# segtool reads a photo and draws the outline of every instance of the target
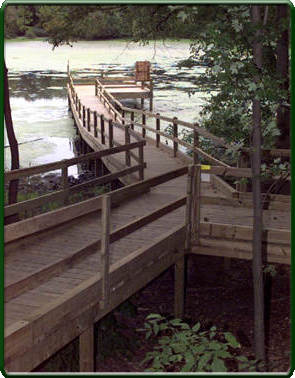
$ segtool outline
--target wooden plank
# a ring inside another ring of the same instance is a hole
[[[252,241],[253,227],[249,226],[233,225],[216,223],[200,222],[200,228],[201,236],[206,236],[218,238],[222,238],[226,240],[241,240]],[[276,243],[286,245],[290,245],[291,241],[291,233],[289,230],[277,229],[270,228],[263,231],[263,240],[272,243]]]

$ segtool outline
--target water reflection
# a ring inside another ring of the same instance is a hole
[[[183,59],[188,57],[189,42],[172,42],[168,48],[158,48],[156,55],[153,46],[139,46],[120,41],[79,42],[72,48],[63,46],[53,51],[47,43],[40,41],[12,42],[5,42],[5,57],[9,71],[9,83],[13,121],[17,139],[19,143],[28,142],[20,145],[21,166],[24,167],[72,157],[74,153],[73,148],[76,133],[72,119],[68,112],[66,87],[67,79],[66,71],[68,58],[75,75],[92,78],[100,75],[101,71],[117,70],[123,74],[127,70],[133,73],[135,61],[140,60],[150,60],[152,65],[152,75],[154,83],[154,111],[170,116],[176,116],[181,119],[191,122],[198,120],[198,114],[209,90],[204,83],[198,83],[198,77],[205,67],[179,68],[178,63]],[[5,148],[5,167],[9,170],[10,160],[9,148]]]

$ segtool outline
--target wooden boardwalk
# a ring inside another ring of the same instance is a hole
[[[111,211],[109,299],[101,305],[103,289],[100,246],[102,229],[101,211],[101,197],[90,199],[81,204],[72,205],[6,226],[5,232],[5,367],[8,372],[30,371],[75,338],[80,337],[80,371],[93,371],[93,324],[172,265],[176,265],[176,287],[181,286],[183,261],[186,234],[185,209],[187,194],[187,167],[191,160],[182,152],[160,143],[145,134],[144,156],[140,147],[137,152],[130,151],[102,157],[103,162],[112,173],[139,164],[138,170],[119,178],[125,186],[111,193],[113,207]],[[193,245],[191,252],[216,255],[227,257],[251,258],[252,209],[247,200],[234,198],[229,191],[213,177],[211,181],[203,181],[201,187],[200,238],[197,245]],[[69,103],[77,126],[84,141],[96,152],[124,145],[127,139],[131,144],[142,140],[142,134],[131,128],[126,136],[127,120],[119,123],[115,107],[110,109],[95,95],[95,85],[76,85],[74,93],[69,86]],[[290,212],[283,208],[264,210],[265,237],[268,261],[290,263]],[[176,291],[175,302],[176,312],[181,308],[181,294]],[[146,165],[143,172],[143,159]]]

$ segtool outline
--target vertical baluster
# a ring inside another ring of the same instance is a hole
[[[173,120],[173,136],[174,138],[178,138],[178,130],[177,117],[174,117]],[[178,146],[178,142],[174,140],[173,143],[174,157],[178,156],[177,155]]]
[[[112,148],[113,146],[113,122],[110,118],[109,123],[109,147]]]
[[[146,116],[143,112],[142,117],[142,125],[144,125],[142,126],[146,125]],[[142,137],[145,138],[146,134],[146,129],[143,127],[142,130]]]
[[[125,112],[126,111],[122,110],[122,124],[125,125]]]
[[[158,113],[155,115],[157,116],[156,119],[156,131],[160,131],[160,114]],[[160,140],[160,134],[157,133],[156,136],[156,147],[159,148]]]
[[[96,139],[98,135],[97,128],[97,111],[95,111],[94,114],[94,136]]]
[[[129,130],[129,126],[125,126],[125,145],[129,145],[130,143],[130,137]],[[125,158],[125,162],[127,166],[130,166],[131,165],[130,150],[126,150]]]
[[[81,102],[79,99],[79,117],[81,120]]]
[[[101,127],[101,143],[104,144],[105,144],[105,130],[104,121],[104,117],[101,113],[100,117]]]
[[[134,112],[131,112],[131,129],[134,130]]]
[[[88,107],[87,112],[87,130],[90,131],[90,110]]]
[[[139,180],[144,180],[144,144],[140,145],[138,150],[139,156],[139,163],[141,166],[139,170]]]
[[[86,121],[85,118],[86,114],[85,107],[83,104],[83,113],[82,111],[83,117],[82,116],[83,127],[87,126],[86,125]]]

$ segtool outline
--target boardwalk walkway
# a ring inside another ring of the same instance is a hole
[[[80,336],[80,371],[92,371],[93,362],[89,355],[93,353],[90,334],[94,323],[173,264],[183,263],[185,237],[185,200],[187,188],[186,167],[191,160],[179,150],[174,157],[174,150],[164,144],[157,147],[155,139],[145,136],[144,159],[146,163],[143,183],[173,171],[184,169],[183,173],[157,185],[143,185],[142,190],[118,189],[114,194],[114,206],[111,212],[110,276],[110,296],[108,304],[101,306],[102,282],[100,247],[102,227],[100,211],[101,205],[100,198],[85,201],[85,208],[89,208],[86,214],[60,224],[52,225],[52,218],[58,219],[64,210],[58,210],[7,226],[5,230],[6,243],[5,248],[5,366],[8,372],[30,371],[76,337]],[[252,209],[219,189],[209,181],[203,181],[201,185],[201,245],[192,252],[221,255],[217,244],[222,245],[222,256],[251,258],[251,243]],[[96,113],[116,123],[116,115],[99,102],[94,90],[94,85],[76,85],[75,96],[69,90],[70,104],[76,124],[84,140],[95,151],[107,149],[112,145],[125,145],[126,135],[124,127],[110,127],[105,120],[105,144],[101,143],[101,122],[99,126],[98,136],[95,136],[95,121],[93,116],[87,126],[79,114],[78,99],[92,114]],[[290,213],[282,210],[264,210],[265,227],[272,230],[267,233],[269,260],[288,263],[290,250]],[[126,167],[126,151],[103,159],[104,163],[112,173]],[[181,205],[158,218],[153,216],[149,223],[139,229],[142,218],[178,200]],[[121,178],[123,183],[137,188],[140,170]],[[22,234],[23,230],[30,229],[36,224],[42,224],[40,231]],[[132,162],[140,162],[140,150],[130,158]],[[132,143],[141,137],[131,130],[130,138]],[[130,234],[127,226],[135,231]],[[74,210],[79,205],[71,205]]]

